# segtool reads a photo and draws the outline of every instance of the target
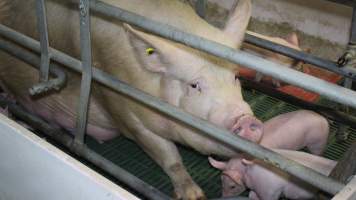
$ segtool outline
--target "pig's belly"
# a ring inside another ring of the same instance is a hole
[[[77,109],[74,109],[62,104],[56,104],[56,101],[50,101],[46,99],[38,101],[32,101],[27,98],[18,98],[18,101],[30,112],[38,115],[47,121],[54,126],[58,126],[68,131],[75,136],[76,130],[76,123],[77,119],[76,114]],[[96,102],[92,100],[90,107],[86,133],[94,138],[100,142],[106,141],[118,137],[119,133],[118,129],[114,126],[110,117],[105,111],[98,106]]]

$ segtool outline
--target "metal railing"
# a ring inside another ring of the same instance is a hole
[[[55,61],[82,74],[87,86],[83,86],[82,80],[80,101],[89,101],[90,85],[91,74],[94,80],[103,85],[113,90],[160,112],[198,130],[202,133],[238,151],[242,151],[250,154],[257,158],[264,160],[322,190],[331,194],[337,194],[345,185],[329,178],[311,169],[285,158],[278,154],[272,151],[238,136],[234,136],[229,132],[218,127],[206,121],[186,113],[177,108],[158,99],[134,88],[117,79],[113,76],[91,66],[90,46],[89,9],[104,15],[112,17],[127,23],[129,23],[166,38],[173,40],[241,65],[254,69],[268,75],[324,95],[340,103],[348,105],[356,108],[356,93],[343,88],[265,60],[261,58],[239,51],[200,37],[185,33],[171,26],[162,24],[145,18],[136,14],[132,13],[96,0],[80,0],[81,22],[81,32],[82,62],[59,51],[49,47],[49,56]],[[0,35],[22,45],[39,53],[42,51],[40,43],[3,25],[0,25]],[[81,134],[84,129],[82,125],[86,120],[87,106],[82,106],[79,110],[77,129]],[[22,51],[20,49],[13,48],[13,44],[0,39],[0,49],[10,53],[20,55],[17,51]],[[81,144],[83,140],[82,136],[76,136],[73,147],[81,149],[83,145],[76,146],[75,143]],[[46,30],[39,34],[48,34]]]

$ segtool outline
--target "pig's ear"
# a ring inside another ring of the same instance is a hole
[[[241,45],[243,41],[248,24],[251,16],[251,12],[252,8],[251,0],[239,0],[234,3],[234,4],[231,10],[227,21],[224,29],[224,33],[228,35],[234,42],[236,47],[239,48]]]
[[[252,165],[255,163],[253,161],[245,159],[242,159],[242,164],[246,166]]]
[[[128,36],[131,43],[140,61],[145,68],[151,72],[164,73],[168,70],[165,65],[163,53],[172,51],[171,47],[170,47],[169,43],[160,38],[156,36],[151,35],[135,29],[128,24],[124,24],[124,27],[127,31]]]
[[[225,170],[226,168],[227,163],[226,162],[218,161],[214,159],[211,157],[208,158],[210,164],[215,168],[222,170]]]
[[[294,32],[290,34],[286,37],[286,41],[291,44],[295,46],[299,47],[299,42],[298,35]]]

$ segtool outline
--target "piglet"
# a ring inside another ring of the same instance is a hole
[[[263,126],[264,132],[263,137],[260,144],[265,147],[269,148],[273,148],[294,150],[298,150],[307,147],[309,151],[313,154],[318,155],[322,154],[325,148],[328,139],[329,133],[329,126],[328,122],[325,118],[318,114],[314,112],[305,110],[296,111],[279,115],[265,122]]]
[[[323,151],[327,142],[329,131],[329,126],[327,120],[323,117],[312,111],[300,110],[276,116],[263,124],[264,133],[260,144],[265,147],[270,148],[297,150],[307,147],[312,154],[320,155]],[[239,182],[234,181],[236,178],[228,176],[234,173],[225,173],[225,170],[221,176],[223,188],[223,197],[237,195],[243,192],[246,188]],[[235,162],[230,162],[228,169],[234,171],[239,171],[241,166],[242,165],[234,165]]]
[[[281,197],[285,197],[289,199],[308,199],[313,198],[316,189],[311,186],[275,167],[256,159],[252,161],[247,160],[242,157],[236,157],[227,162],[217,161],[210,157],[209,160],[212,166],[223,171],[223,173],[231,178],[231,180],[244,186],[250,189],[249,198],[253,200],[277,200]],[[288,158],[313,169],[324,175],[329,175],[331,171],[337,163],[334,161],[321,157],[303,152],[286,150],[275,149],[276,152]],[[223,196],[231,196],[239,192],[237,187],[234,191],[230,190],[226,191],[224,186]]]

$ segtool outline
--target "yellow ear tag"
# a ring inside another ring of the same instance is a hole
[[[151,55],[155,52],[154,48],[147,48],[146,51],[147,55]]]

